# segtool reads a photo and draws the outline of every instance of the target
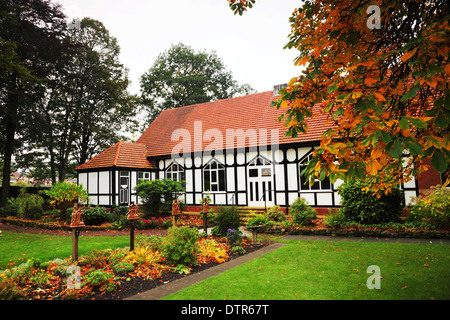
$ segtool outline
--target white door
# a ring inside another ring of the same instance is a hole
[[[272,170],[272,165],[270,161],[262,157],[258,157],[250,162],[248,166],[248,190],[247,188],[249,202],[247,206],[254,207],[269,207],[274,205],[273,188]]]
[[[131,174],[127,171],[120,171],[119,182],[119,204],[122,205],[129,205],[129,195],[130,191],[129,186],[129,178],[130,180],[129,174]]]

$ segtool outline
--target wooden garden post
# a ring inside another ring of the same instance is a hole
[[[177,216],[181,214],[180,204],[180,200],[173,200],[172,207],[173,225],[173,227],[177,227],[177,220],[176,222]]]
[[[130,221],[130,251],[133,251],[134,249],[134,241],[135,221],[139,219],[139,216],[138,211],[139,207],[132,202],[131,203],[129,207],[129,211],[127,216],[127,220]]]
[[[203,229],[206,234],[207,232],[207,214],[209,210],[208,201],[207,203],[207,198],[203,198],[202,201],[202,211],[203,225]]]
[[[85,225],[82,219],[82,215],[84,214],[81,207],[80,207],[78,203],[76,203],[73,210],[70,228],[72,228],[72,260],[76,262],[78,261],[78,244],[79,236],[81,228],[85,227]]]

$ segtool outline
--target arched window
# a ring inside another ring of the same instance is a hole
[[[331,190],[332,186],[330,181],[328,177],[325,177],[324,181],[319,181],[317,178],[312,186],[309,183],[309,179],[303,175],[300,175],[300,190]],[[300,173],[306,168],[308,163],[311,159],[312,155],[309,155],[301,161],[299,165],[300,167]]]
[[[211,160],[207,165],[206,164],[203,170],[204,186],[204,190],[213,192],[216,191],[225,191],[225,170],[224,166],[215,160]]]
[[[166,178],[175,181],[181,182],[185,180],[185,175],[184,170],[178,163],[174,162],[167,168],[166,173]]]

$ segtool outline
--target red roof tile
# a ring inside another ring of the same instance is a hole
[[[127,142],[122,142],[122,141],[115,144],[106,150],[91,159],[77,168],[75,169],[78,170],[100,168],[120,167],[129,168],[140,168],[151,169],[155,167],[148,161],[146,154],[146,147],[144,144]]]
[[[332,125],[325,125],[326,115],[321,114],[307,120],[308,130],[306,134],[301,134],[296,138],[282,138],[287,129],[283,127],[284,121],[280,122],[276,119],[287,111],[270,106],[274,98],[272,90],[245,96],[221,100],[167,110],[162,112],[146,130],[136,142],[147,145],[147,156],[154,156],[172,155],[174,147],[186,142],[178,135],[191,137],[182,152],[190,152],[210,150],[217,150],[234,148],[238,146],[238,139],[227,138],[227,133],[235,132],[237,137],[239,128],[248,134],[256,131],[255,140],[245,139],[245,147],[260,145],[270,145],[272,137],[277,138],[280,144],[302,142],[319,141],[323,132]],[[272,130],[278,130],[276,134],[272,135]],[[264,131],[267,132],[267,138],[264,138]],[[171,136],[175,133],[173,142]]]

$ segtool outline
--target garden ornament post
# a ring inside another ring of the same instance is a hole
[[[207,214],[209,210],[209,206],[208,203],[207,198],[203,198],[202,201],[202,210],[203,226],[203,232],[206,233],[207,233]]]
[[[72,260],[74,261],[78,261],[78,240],[81,228],[85,227],[85,225],[82,219],[83,212],[81,206],[77,203],[76,203],[73,210],[70,228],[72,228]]]
[[[180,200],[173,200],[172,207],[173,225],[175,227],[177,227],[177,220],[176,222],[177,216],[181,214],[180,204]]]
[[[130,251],[133,251],[134,249],[134,236],[135,224],[134,222],[139,219],[138,209],[139,209],[138,205],[134,204],[132,201],[129,207],[129,211],[127,216],[127,220],[130,221]]]

